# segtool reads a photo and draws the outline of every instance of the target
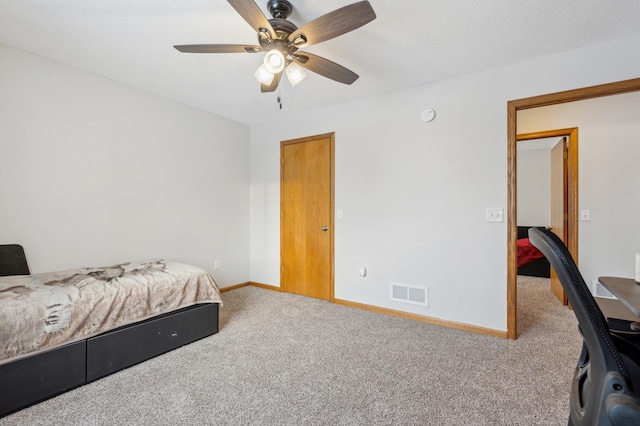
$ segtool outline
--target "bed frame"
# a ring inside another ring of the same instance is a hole
[[[195,305],[102,333],[93,337],[19,359],[0,365],[0,418],[26,407],[144,361],[218,332],[219,307],[217,303]],[[11,275],[6,273],[0,275]]]
[[[522,266],[517,269],[517,275],[521,275],[539,277],[543,277],[550,278],[550,264],[546,257],[542,257]],[[528,231],[533,226],[517,226],[517,239],[524,238],[529,238]]]

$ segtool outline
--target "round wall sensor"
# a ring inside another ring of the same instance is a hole
[[[428,122],[432,121],[435,117],[435,112],[433,109],[429,108],[423,111],[421,117],[423,121]]]

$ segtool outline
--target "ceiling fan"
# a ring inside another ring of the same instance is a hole
[[[267,7],[273,18],[268,20],[253,0],[227,0],[231,5],[257,33],[258,45],[216,44],[178,45],[174,46],[178,51],[188,53],[255,53],[266,51],[264,62],[255,73],[255,77],[261,82],[261,92],[271,92],[276,91],[284,71],[293,86],[306,76],[305,69],[344,84],[351,84],[360,77],[350,70],[325,58],[305,52],[298,51],[299,49],[331,39],[361,27],[377,17],[368,1],[362,1],[337,9],[310,22],[300,28],[286,19],[294,8],[288,0],[267,0]]]

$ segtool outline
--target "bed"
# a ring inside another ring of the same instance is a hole
[[[218,331],[218,309],[221,302],[219,291],[212,277],[205,271],[196,267],[163,259],[154,259],[141,262],[131,262],[96,268],[82,268],[45,274],[0,276],[0,396],[0,417],[176,348],[214,334]]]
[[[550,265],[548,261],[544,256],[529,240],[528,231],[532,226],[517,226],[517,257],[518,261],[517,270],[517,275],[520,275],[550,278]]]

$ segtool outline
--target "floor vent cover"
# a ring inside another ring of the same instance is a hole
[[[423,287],[405,284],[391,283],[391,300],[415,304],[423,306],[428,306],[428,292],[426,287]]]

